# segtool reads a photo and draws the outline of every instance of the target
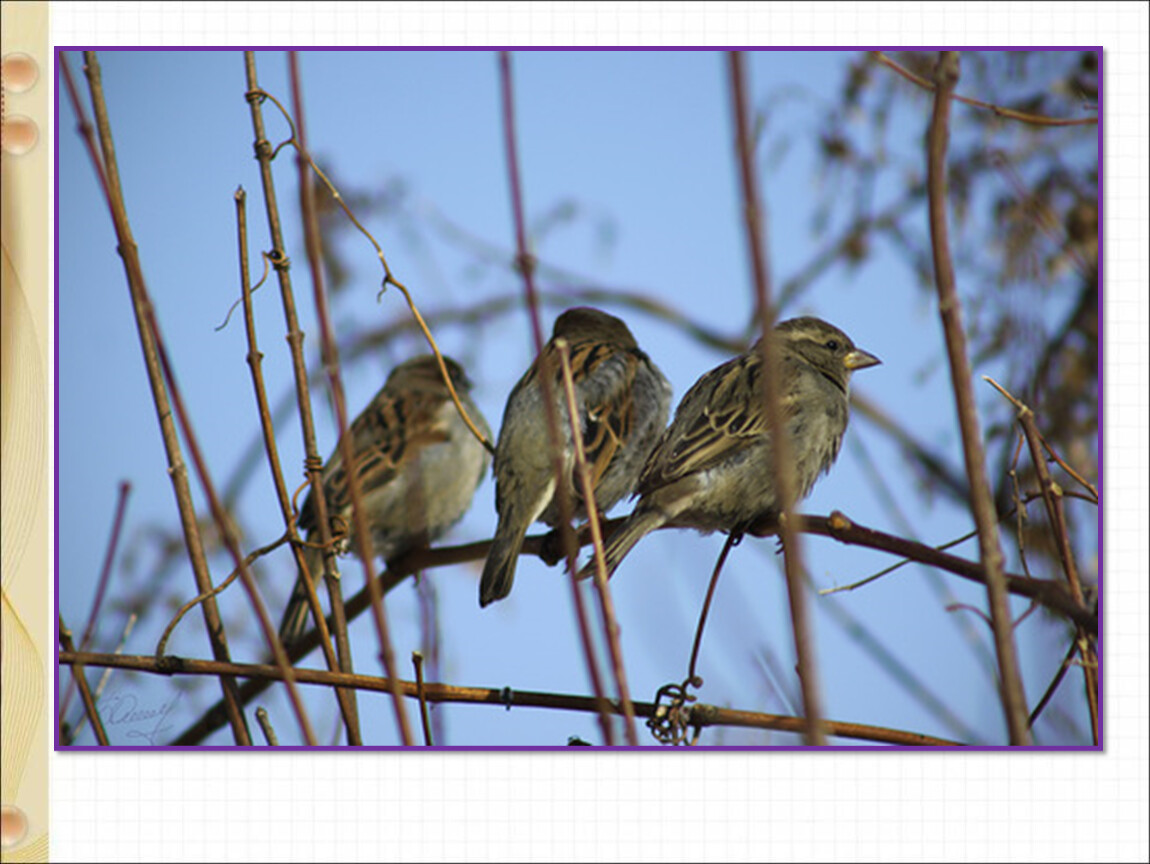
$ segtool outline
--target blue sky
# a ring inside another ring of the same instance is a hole
[[[724,57],[714,52],[609,52],[518,52],[514,59],[518,137],[527,210],[540,260],[580,277],[546,282],[560,292],[585,284],[618,287],[655,297],[722,334],[744,333],[751,311],[751,291],[738,198]],[[158,317],[217,486],[223,486],[258,433],[241,319],[217,330],[238,294],[233,192],[246,188],[253,261],[268,248],[240,52],[107,52],[99,54],[129,214]],[[338,176],[356,187],[395,189],[404,219],[375,215],[366,221],[425,314],[521,291],[508,269],[481,264],[430,227],[436,213],[510,256],[513,238],[499,109],[496,55],[492,52],[340,51],[301,54],[310,147]],[[64,620],[78,631],[86,620],[121,479],[133,483],[126,540],[137,544],[150,525],[175,526],[176,511],[112,229],[65,98],[59,103],[58,241],[59,603]],[[978,618],[947,610],[924,568],[908,567],[861,590],[812,600],[827,717],[962,738],[906,691],[831,615],[830,604],[847,612],[936,693],[981,743],[1000,743],[1005,735],[993,685],[970,639],[990,644]],[[880,247],[860,269],[830,268],[784,315],[811,313],[831,320],[884,363],[855,377],[854,387],[958,464],[960,445],[945,368],[921,369],[944,355],[936,311],[896,251]],[[561,571],[524,558],[510,599],[480,611],[475,596],[480,563],[427,573],[439,598],[445,683],[585,694],[590,690]],[[748,64],[755,107],[771,104],[758,157],[768,214],[768,252],[776,285],[803,266],[846,215],[816,231],[813,210],[833,178],[820,178],[811,146],[821,108],[836,99],[851,52],[760,52]],[[746,540],[732,555],[717,594],[700,661],[701,701],[754,710],[792,713],[762,672],[773,656],[785,692],[796,693],[787,602],[774,540]],[[665,531],[644,540],[611,581],[632,695],[648,701],[660,685],[684,678],[698,610],[722,536]],[[802,507],[819,515],[838,508],[867,526],[904,534],[866,473],[862,452],[868,453],[908,511],[919,539],[941,544],[970,530],[969,516],[940,501],[923,505],[897,452],[883,435],[856,416],[839,462]],[[475,399],[496,429],[507,393],[532,357],[526,315],[521,308],[475,331],[450,326],[436,332],[442,348],[465,363],[477,384]],[[552,711],[443,706],[445,744],[562,745],[571,734],[598,741],[595,717]],[[334,302],[335,323],[345,335],[397,322],[409,313],[395,290],[377,299],[381,273],[370,244],[357,237],[339,241],[353,280]],[[700,375],[726,358],[654,318],[611,306],[673,383],[675,402]],[[309,362],[321,368],[295,199],[295,159],[284,149],[275,170]],[[820,588],[855,581],[894,561],[886,555],[807,536],[804,545],[810,576]],[[1032,617],[1018,632],[1029,703],[1036,702],[1065,651],[1062,632]],[[270,283],[257,294],[257,316],[270,397],[281,398],[291,382],[277,289]],[[282,531],[266,468],[261,462],[237,504],[246,549],[267,543]],[[397,361],[422,348],[406,338],[343,369],[349,409],[358,412]],[[411,677],[410,651],[420,647],[419,608],[410,579],[387,597],[395,651],[404,677]],[[494,528],[493,484],[488,477],[446,544],[489,538]],[[920,147],[926,104],[907,93],[889,145],[906,153]],[[282,551],[258,569],[265,598],[277,619],[295,574]],[[368,743],[396,743],[391,708],[382,696],[362,695],[361,707]],[[277,438],[289,482],[303,480],[298,420],[281,422]],[[290,105],[283,52],[258,53],[260,85]],[[125,651],[149,654],[173,610],[150,608]],[[173,683],[117,673],[108,690],[163,701]],[[170,649],[176,654],[209,656],[198,617],[184,621]],[[794,744],[795,737],[712,729],[704,743]],[[220,600],[227,624],[252,632],[248,603],[237,585]],[[365,616],[351,625],[359,667],[373,672],[374,630]],[[322,453],[335,447],[333,424],[322,384],[312,390]],[[219,693],[214,683],[181,696],[176,732]],[[330,695],[315,688],[308,703],[321,739],[336,727]],[[281,694],[262,696],[285,743],[298,732]],[[152,556],[124,559],[110,590],[140,584]],[[1086,729],[1077,672],[1064,685],[1058,705]],[[985,606],[984,589],[945,575],[940,580],[959,602]],[[194,595],[191,573],[184,565],[168,571],[160,594]],[[110,610],[101,623],[99,650],[114,646],[123,616]],[[1008,415],[1000,399],[980,386],[985,426]],[[250,637],[234,646],[235,659],[256,659],[264,650]],[[286,138],[286,128],[265,103],[271,140]],[[1043,743],[1086,743],[1052,727]],[[342,572],[357,591],[362,570],[350,559]],[[897,191],[879,186],[876,210]],[[212,568],[217,580],[230,569],[220,557]],[[81,83],[80,57],[68,57]],[[974,542],[957,553],[976,558]]]

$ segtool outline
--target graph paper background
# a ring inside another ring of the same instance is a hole
[[[923,46],[1100,45],[1105,47],[1106,645],[1106,753],[954,754],[657,753],[197,754],[51,754],[51,854],[53,860],[161,861],[366,860],[958,860],[1147,861],[1147,491],[1147,161],[1147,5],[1143,3],[706,3],[658,3],[146,4],[101,2],[51,6],[52,44],[85,46],[302,45],[764,45]]]

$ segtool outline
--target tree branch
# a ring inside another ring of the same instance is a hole
[[[997,520],[991,488],[987,478],[985,459],[973,390],[970,366],[948,237],[946,157],[949,135],[949,116],[951,96],[959,77],[958,52],[940,52],[935,72],[935,100],[927,135],[928,203],[932,251],[941,318],[944,331],[958,418],[962,436],[972,512],[979,532],[981,558],[986,568],[988,601],[999,665],[1002,701],[1012,744],[1019,745],[1030,744],[1025,695],[1018,663],[1003,571],[1003,556],[997,532]]]
[[[1014,110],[975,99],[954,94],[952,98],[965,104],[989,110],[999,117],[1017,120],[1031,125],[1048,126],[1070,126],[1097,125],[1098,117],[1074,118],[1068,119],[1047,117]],[[899,64],[881,51],[873,51],[869,54],[878,62],[894,71],[905,79],[932,93],[937,92],[935,83],[922,78]]]
[[[79,123],[79,128],[110,212],[129,289],[136,325],[165,452],[187,553],[199,594],[211,590],[211,578],[174,418],[157,350],[155,334],[148,319],[151,302],[146,292],[143,273],[123,198],[113,142],[104,99],[100,71],[94,52],[85,52],[85,68],[100,134],[100,153],[96,146],[93,128],[84,111],[64,53],[59,52],[60,69]],[[240,707],[235,681],[222,677],[221,685],[234,738],[238,744],[251,744],[250,734]],[[214,599],[209,599],[202,607],[208,638],[216,660],[227,661],[229,656],[225,631]]]
[[[786,434],[781,405],[781,362],[773,334],[775,315],[769,296],[769,281],[763,235],[761,204],[753,162],[753,149],[747,112],[743,52],[728,52],[733,113],[735,118],[735,142],[741,184],[747,243],[752,266],[753,287],[762,340],[765,415],[774,450],[771,472],[782,517],[780,524],[794,644],[807,727],[804,737],[809,745],[826,744],[821,727],[821,698],[811,625],[806,604],[806,582],[797,514],[793,511],[796,485],[789,438]]]
[[[230,663],[168,656],[158,661],[155,657],[138,655],[87,654],[65,651],[60,654],[60,664],[67,665],[111,666],[160,675],[195,675],[210,676],[229,675],[252,678],[254,683],[276,680],[281,672],[276,666]],[[513,706],[576,711],[589,713],[601,711],[601,701],[596,697],[501,688],[469,687],[423,682],[423,698],[430,703],[486,704],[505,710]],[[745,711],[704,704],[691,706],[689,725],[700,727],[728,726],[800,733],[806,726],[805,718]],[[824,720],[826,734],[903,746],[963,746],[961,742],[877,726]],[[394,683],[379,677],[302,668],[295,670],[300,684],[347,687],[388,694],[395,685],[408,698],[419,699],[419,682],[401,681]],[[660,707],[652,702],[634,702],[636,716],[653,717]],[[610,702],[608,712],[621,715],[623,709],[618,703]],[[173,745],[181,745],[183,735]]]
[[[574,535],[571,525],[573,512],[561,452],[561,436],[553,388],[555,370],[543,368],[538,376],[544,405],[548,440],[556,475],[555,493],[560,519],[560,536],[570,574],[570,584],[579,632],[594,692],[600,701],[600,723],[605,741],[613,743],[613,732],[608,714],[608,707],[591,636],[583,598],[576,580],[578,545],[573,541]],[[522,277],[536,358],[543,358],[544,341],[539,312],[538,296],[534,283],[534,260],[528,251],[515,128],[514,99],[510,52],[502,51],[499,56],[499,65],[503,112],[502,116],[511,200],[516,240],[516,263]]]

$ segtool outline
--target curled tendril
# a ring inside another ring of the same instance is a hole
[[[673,683],[664,685],[657,691],[654,701],[654,711],[647,721],[647,725],[654,737],[662,744],[692,746],[696,744],[701,733],[701,727],[691,722],[693,714],[691,704],[698,698],[689,692],[689,688],[698,686],[702,682],[697,679],[693,680],[689,678],[678,684]]]

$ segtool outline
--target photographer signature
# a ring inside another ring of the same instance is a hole
[[[152,746],[156,745],[173,726],[165,722],[174,711],[179,695],[158,705],[141,703],[135,695],[130,693],[115,693],[102,700],[101,707],[105,725],[124,727],[124,736],[129,739],[142,739]]]

